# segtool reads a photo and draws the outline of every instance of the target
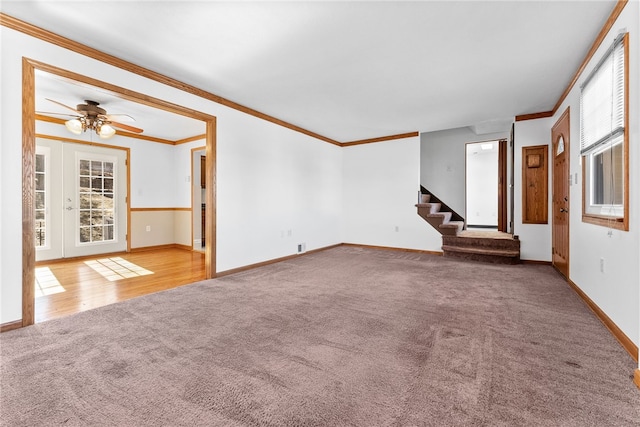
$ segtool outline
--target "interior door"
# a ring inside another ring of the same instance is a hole
[[[123,150],[91,145],[78,144],[42,139],[37,140],[36,159],[38,171],[36,171],[36,196],[35,204],[36,222],[36,260],[45,260],[127,251],[127,152]]]
[[[553,127],[551,132],[553,148],[553,184],[552,207],[552,263],[557,270],[567,278],[569,277],[569,185],[571,179],[569,169],[570,127],[569,109],[568,107]]]

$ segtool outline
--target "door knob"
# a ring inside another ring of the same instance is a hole
[[[70,206],[69,206],[65,209],[68,211],[75,209],[74,208]]]
[[[560,208],[560,212],[568,212],[568,210],[563,208]]]

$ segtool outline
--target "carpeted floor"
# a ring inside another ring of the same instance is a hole
[[[3,426],[89,425],[136,426],[623,426],[640,425],[640,392],[629,379],[636,364],[551,267],[536,265],[507,266],[464,262],[430,255],[342,246],[234,275],[154,294],[0,335],[1,357],[0,419]]]

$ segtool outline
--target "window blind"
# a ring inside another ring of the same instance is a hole
[[[584,155],[624,133],[625,104],[624,93],[624,54],[623,33],[614,42],[602,59],[588,77],[581,87],[580,110],[581,146],[581,155]]]

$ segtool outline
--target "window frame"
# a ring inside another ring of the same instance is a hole
[[[35,238],[34,241],[34,247],[36,251],[42,251],[51,249],[51,239],[50,235],[51,227],[51,217],[50,213],[51,199],[51,175],[50,171],[51,151],[49,147],[41,146],[36,146],[36,151],[34,155],[36,157],[39,155],[43,156],[44,168],[44,172],[43,174],[45,179],[44,190],[36,190],[34,185],[34,194],[41,191],[44,195],[44,227],[37,227],[38,221],[34,218],[34,238],[37,234],[37,229],[42,228],[44,229],[44,244],[40,245],[35,245]],[[37,174],[36,170],[36,162],[34,159],[34,178]],[[34,202],[34,214],[37,210]]]
[[[588,206],[590,206],[590,202],[592,187],[590,182],[592,179],[591,174],[587,175],[587,167],[591,167],[592,157],[597,150],[591,150],[587,153],[581,154],[582,168],[582,222],[624,231],[629,231],[629,131],[628,133],[629,124],[629,34],[626,32],[622,38],[624,66],[623,77],[624,109],[624,131],[622,135],[623,170],[622,174],[623,184],[623,193],[622,216],[599,214],[588,212]]]

